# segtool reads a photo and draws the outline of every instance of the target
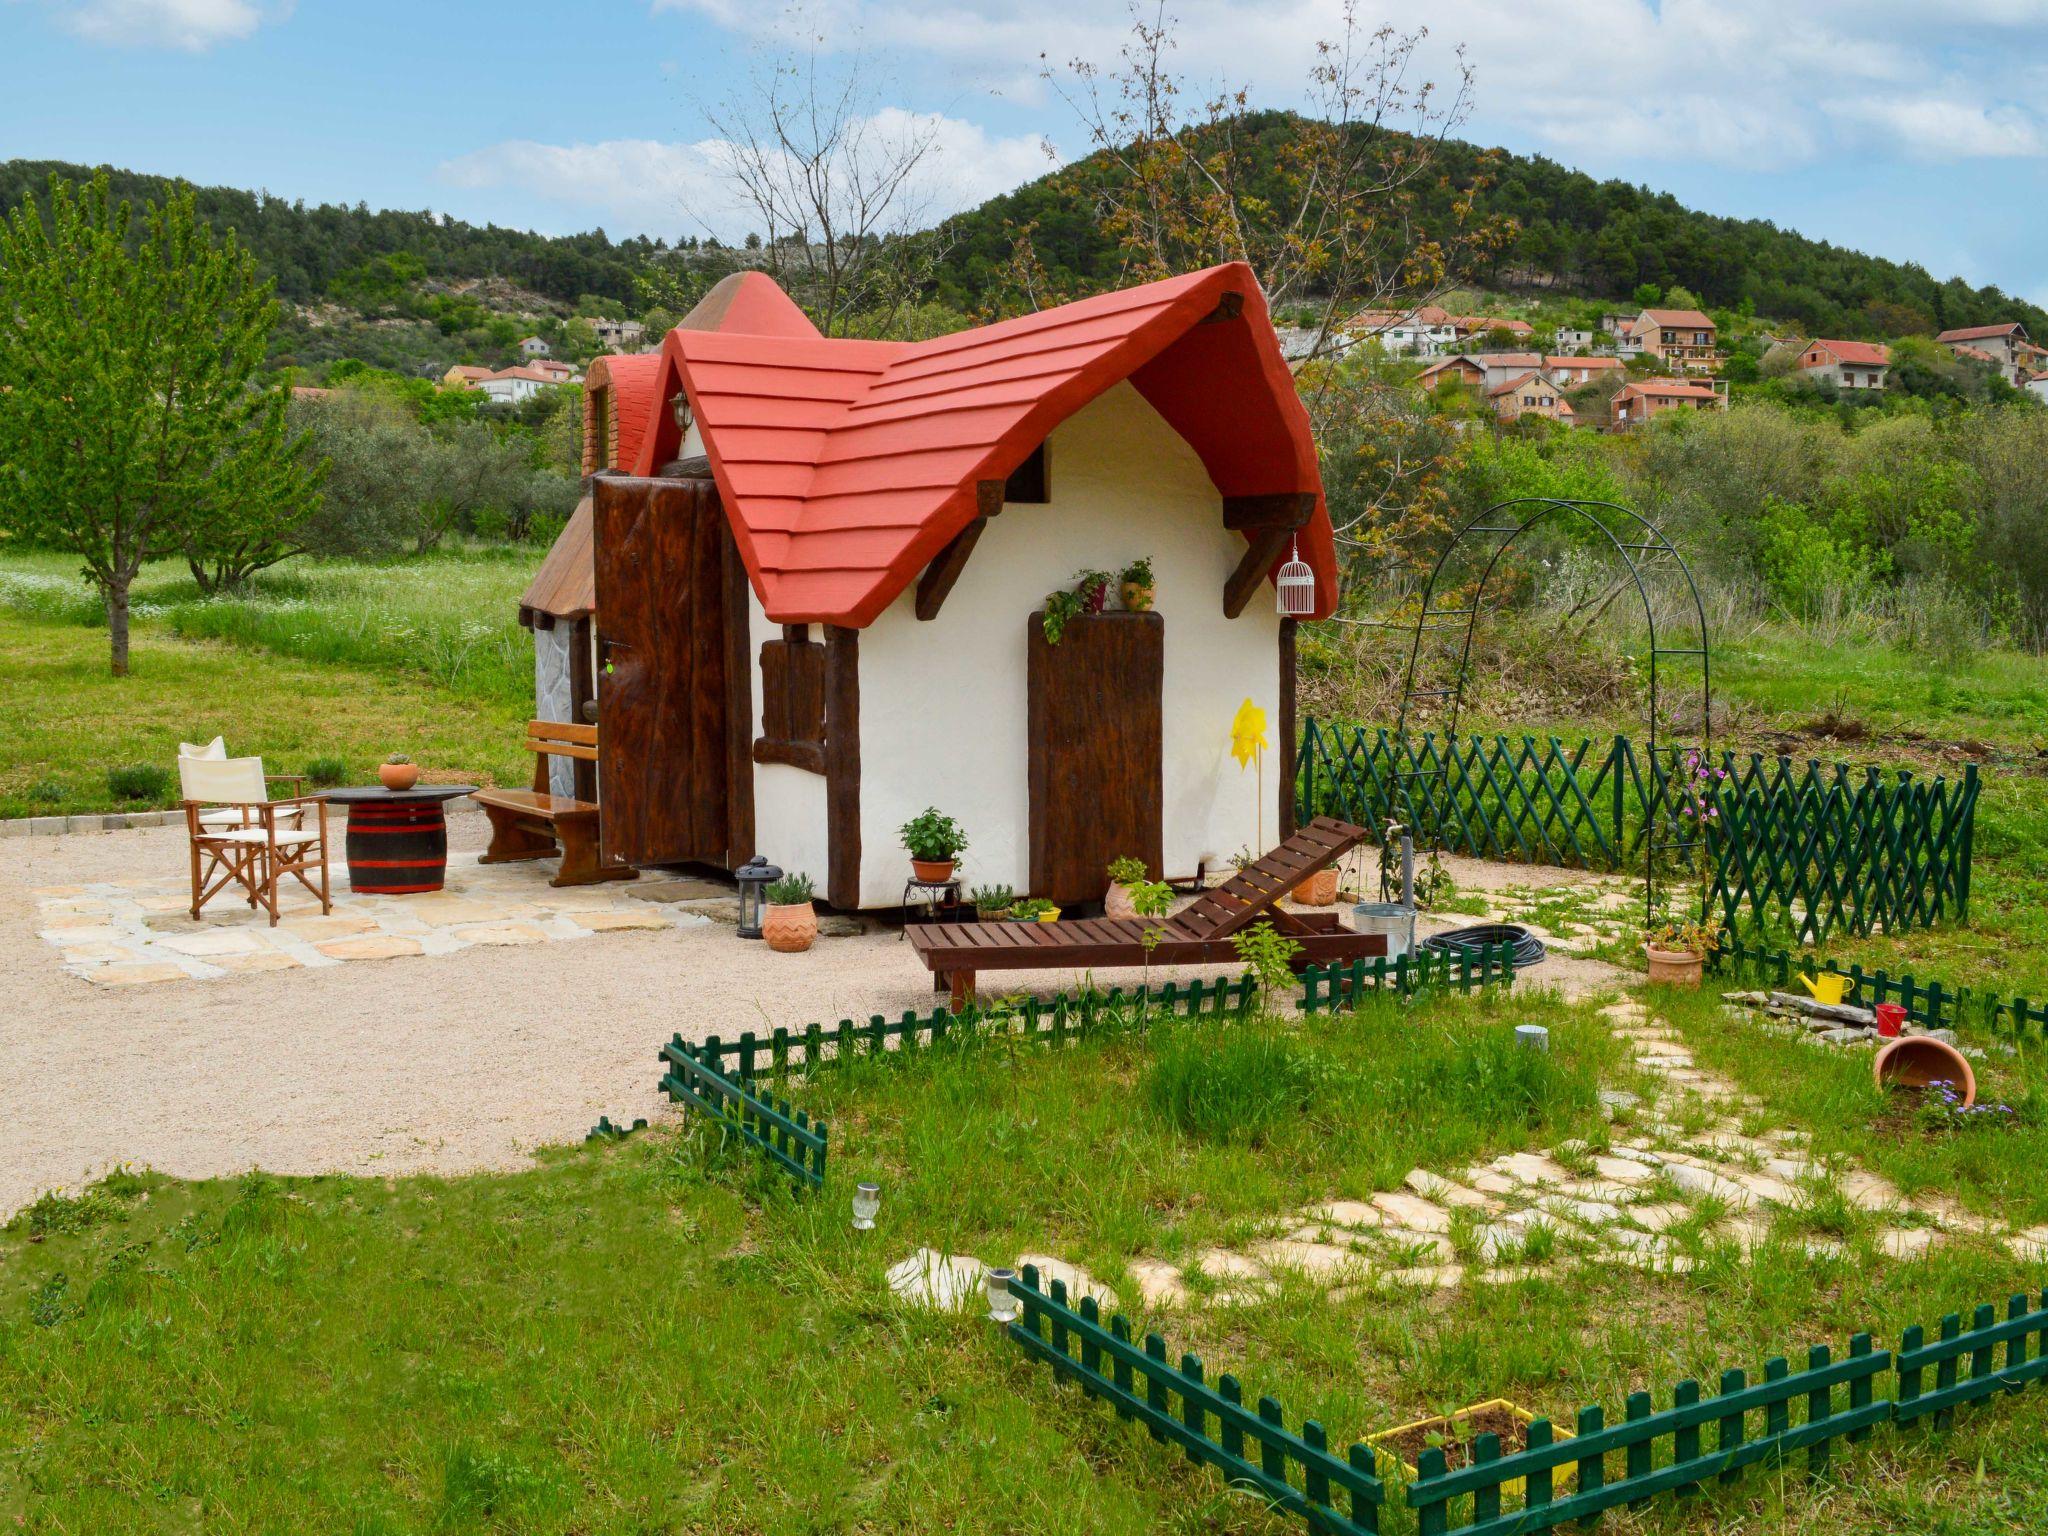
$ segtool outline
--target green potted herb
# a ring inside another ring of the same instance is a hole
[[[1147,880],[1149,872],[1143,861],[1132,856],[1122,856],[1111,861],[1107,868],[1110,885],[1104,900],[1105,916],[1125,919],[1136,915],[1132,901],[1130,888]]]
[[[1027,897],[1013,902],[1008,911],[1008,920],[1024,922],[1052,922],[1058,920],[1062,910],[1057,904],[1045,898]]]
[[[762,919],[762,936],[769,949],[784,953],[804,952],[812,946],[818,933],[816,911],[813,905],[814,883],[810,877],[801,873],[789,873],[768,884],[764,892],[764,909]]]
[[[921,883],[938,885],[952,880],[958,856],[968,845],[967,836],[953,819],[938,812],[935,807],[928,807],[901,827],[900,834],[903,845],[910,854],[915,878]]]
[[[1155,577],[1149,557],[1141,557],[1126,565],[1121,574],[1119,594],[1122,607],[1130,612],[1146,612],[1152,609],[1156,595]]]
[[[1099,614],[1106,609],[1113,578],[1109,572],[1090,569],[1085,569],[1075,574],[1073,589],[1080,602],[1081,611],[1086,614]]]
[[[1006,915],[1016,898],[1013,889],[1006,885],[976,886],[970,893],[969,900],[976,912],[977,918],[983,921],[991,921],[999,919]]]

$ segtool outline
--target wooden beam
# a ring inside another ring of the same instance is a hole
[[[1290,493],[1223,497],[1224,527],[1232,531],[1247,531],[1254,528],[1277,527],[1293,530],[1305,526],[1313,515],[1316,499],[1314,492]]]
[[[988,522],[985,514],[969,522],[933,559],[920,578],[915,599],[915,613],[920,621],[936,619]]]
[[[707,456],[698,455],[687,458],[679,458],[664,463],[655,472],[657,478],[710,478],[712,473]]]
[[[569,684],[572,722],[585,724],[592,723],[595,717],[596,691],[592,635],[594,624],[590,616],[571,622],[569,638]],[[598,799],[598,773],[595,763],[575,762],[573,769],[573,788],[577,798],[592,802]]]
[[[1226,618],[1234,619],[1239,616],[1286,546],[1291,531],[1281,528],[1252,529],[1248,549],[1226,584],[1223,596],[1223,610]]]
[[[828,848],[827,901],[844,912],[858,910],[860,904],[861,844],[861,770],[858,660],[859,630],[830,624],[826,628],[826,723],[825,762]]]
[[[827,773],[826,748],[816,743],[775,740],[760,738],[754,741],[752,748],[752,761],[757,764],[780,764],[795,767],[821,776]]]
[[[976,482],[977,516],[982,519],[994,517],[1000,513],[1005,503],[1007,480],[984,479]]]
[[[1279,677],[1277,743],[1280,750],[1280,770],[1277,774],[1279,799],[1277,823],[1282,842],[1291,837],[1296,830],[1296,695],[1297,619],[1290,616],[1280,620],[1278,648]]]
[[[723,639],[726,706],[727,869],[736,869],[757,851],[752,749],[754,735],[753,676],[754,666],[750,628],[750,585],[743,560],[714,487],[704,487],[705,513],[718,519],[723,583]]]

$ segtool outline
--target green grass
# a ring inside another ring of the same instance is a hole
[[[799,1198],[756,1157],[694,1122],[546,1156],[532,1172],[460,1178],[175,1181],[124,1174],[79,1198],[42,1201],[0,1238],[0,1513],[32,1531],[686,1532],[953,1531],[1263,1533],[1295,1530],[1031,1364],[981,1317],[910,1313],[885,1295],[883,1269],[918,1245],[997,1258],[1049,1249],[1124,1285],[1120,1258],[1228,1235],[1302,1199],[1367,1189],[1389,1169],[1549,1141],[1580,1123],[1580,1087],[1608,1057],[1597,1026],[1550,1010],[1558,1079],[1504,1114],[1431,1036],[1472,1044],[1530,1004],[1444,1001],[1317,1019],[1292,1032],[1293,1048],[1334,1086],[1296,1128],[1248,1139],[1183,1134],[1130,1090],[1158,1055],[1213,1026],[1168,1026],[1156,1050],[1130,1037],[1046,1052],[994,1046],[824,1072],[797,1097],[833,1118],[834,1164],[825,1190]],[[1659,1279],[1601,1267],[1455,1293],[1323,1295],[1289,1287],[1265,1303],[1141,1319],[1209,1363],[1321,1420],[1339,1445],[1413,1417],[1501,1394],[1556,1417],[1649,1386],[1665,1404],[1672,1383],[1870,1328],[1888,1343],[1902,1327],[2011,1289],[2012,1265],[1962,1246],[1915,1266],[1866,1266],[1773,1248],[1749,1265],[1718,1249],[1694,1276]],[[1700,1498],[1611,1519],[1616,1531],[1994,1532],[2048,1520],[2048,1393],[2037,1389],[1965,1418],[1954,1433],[1885,1437],[1838,1457],[1822,1484],[1760,1470]],[[1394,1056],[1418,1032],[1421,1067],[1396,1099],[1344,1067]],[[849,1229],[851,1183],[873,1175],[885,1189],[876,1231]]]
[[[520,783],[531,774],[530,761],[519,747],[527,708],[462,696],[425,680],[353,664],[314,664],[217,643],[188,644],[146,627],[135,639],[130,678],[116,679],[107,674],[104,636],[76,625],[31,621],[0,610],[0,817],[132,810],[176,803],[175,777],[159,797],[117,798],[109,784],[109,770],[135,765],[173,772],[178,743],[224,735],[232,752],[262,756],[272,773],[301,773],[314,759],[339,757],[351,782],[366,782],[385,755],[403,750],[445,782]]]

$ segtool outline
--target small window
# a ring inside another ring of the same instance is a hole
[[[1049,500],[1049,487],[1046,444],[1040,443],[1005,481],[1004,500],[1006,504],[1047,504]]]

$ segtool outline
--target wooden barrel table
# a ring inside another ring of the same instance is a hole
[[[350,886],[356,894],[410,894],[442,890],[446,871],[447,837],[444,801],[475,792],[472,785],[419,785],[399,792],[378,787],[346,788],[327,792],[326,799],[348,808],[345,850]]]

